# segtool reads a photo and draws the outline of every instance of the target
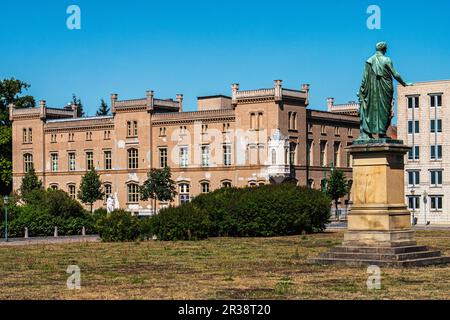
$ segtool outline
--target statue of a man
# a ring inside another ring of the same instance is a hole
[[[112,213],[110,212],[114,211],[115,207],[115,200],[112,195],[109,195],[107,199],[107,213]]]
[[[359,140],[367,140],[373,138],[373,134],[378,134],[378,138],[386,138],[386,132],[390,125],[393,114],[393,95],[394,91],[393,80],[394,77],[401,85],[406,86],[413,85],[405,83],[399,73],[394,68],[391,59],[385,55],[387,51],[387,43],[381,42],[376,45],[376,53],[366,61],[362,83],[358,95],[360,102],[360,135]]]

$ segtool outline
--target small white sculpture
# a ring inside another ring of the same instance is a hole
[[[110,213],[115,210],[115,202],[116,202],[114,197],[112,195],[108,195],[110,196],[107,199],[107,213]]]

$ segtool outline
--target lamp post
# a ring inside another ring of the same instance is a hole
[[[8,218],[7,205],[9,201],[9,197],[8,196],[4,196],[4,200],[5,214],[5,242],[8,242]]]
[[[423,195],[424,209],[424,218],[425,222],[424,220],[425,228],[427,225],[427,220],[426,215],[427,207],[427,203],[428,193],[425,191],[424,190],[422,197]]]
[[[415,223],[415,215],[416,203],[416,199],[414,195],[415,195],[415,190],[413,189],[411,190],[412,200],[412,220],[414,225]]]

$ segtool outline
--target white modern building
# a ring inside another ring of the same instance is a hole
[[[450,224],[450,80],[438,81],[420,82],[408,87],[397,86],[398,117],[397,123],[398,131],[398,138],[413,148],[405,158],[405,190],[406,200],[413,217],[417,219],[417,225],[427,224],[434,225]]]

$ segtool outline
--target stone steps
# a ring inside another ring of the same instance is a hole
[[[319,258],[314,259],[313,262],[318,264],[335,265],[360,266],[371,265],[401,267],[406,267],[423,266],[450,263],[450,257],[442,257],[440,251],[432,250],[425,246],[421,246],[417,245],[400,247],[391,247],[347,246],[343,245],[330,248],[330,251],[320,254]]]
[[[450,263],[450,257],[444,257],[435,257],[416,259],[400,261],[369,260],[351,259],[322,258],[315,259],[313,262],[317,264],[328,265],[334,265],[357,266],[365,266],[372,265],[392,267],[417,267],[433,265],[446,264]]]

